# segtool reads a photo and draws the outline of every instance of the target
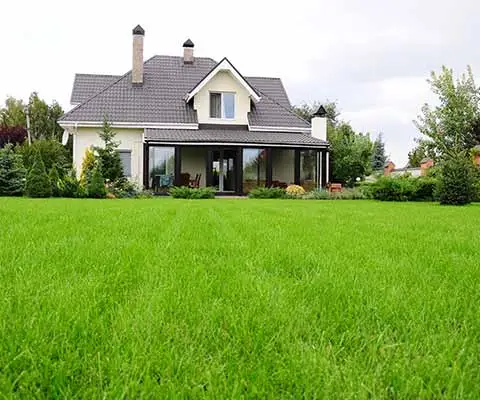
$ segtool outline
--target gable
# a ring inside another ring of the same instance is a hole
[[[247,115],[250,111],[251,100],[249,91],[228,71],[219,71],[216,75],[209,80],[196,94],[193,99],[193,106],[197,113],[197,119],[200,124],[211,124],[226,123],[226,120],[213,118],[210,117],[210,93],[235,93],[235,118],[227,121],[228,124],[233,124],[248,125]]]

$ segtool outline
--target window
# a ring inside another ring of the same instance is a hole
[[[175,163],[175,151],[174,147],[169,147],[151,146],[149,149],[149,186],[155,189],[167,186],[171,186],[173,182]]]
[[[300,184],[306,191],[310,191],[315,189],[317,184],[317,150],[302,150],[300,153]]]
[[[225,93],[210,93],[210,118],[235,119],[235,93],[223,92]]]
[[[243,191],[246,193],[250,192],[253,188],[266,186],[266,149],[246,148],[243,151]]]
[[[123,169],[123,173],[125,177],[131,177],[131,151],[129,150],[119,150],[118,152],[119,154]]]

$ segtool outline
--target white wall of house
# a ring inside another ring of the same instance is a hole
[[[131,150],[131,179],[136,182],[141,186],[143,185],[143,129],[133,129],[115,128],[116,135],[115,140],[121,142],[117,150]],[[98,134],[99,128],[82,128],[80,126],[74,134],[73,147],[73,160],[78,176],[81,172],[82,163],[86,150],[92,146],[102,147],[103,143]]]
[[[206,186],[206,148],[193,146],[191,147],[182,147],[181,154],[181,173],[190,173],[190,179],[194,179],[197,174],[201,174],[200,185],[201,187]]]
[[[247,114],[250,110],[250,99],[248,91],[228,72],[224,71],[220,71],[194,96],[194,109],[197,110],[198,121],[199,123],[218,124],[227,124],[248,125]],[[210,92],[233,92],[236,94],[235,99],[235,119],[226,119],[210,118]]]
[[[294,182],[294,150],[287,149],[274,148],[272,151],[272,181],[278,181],[283,182],[289,184]]]

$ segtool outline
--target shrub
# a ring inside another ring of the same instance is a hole
[[[107,184],[107,191],[113,194],[117,198],[135,198],[141,190],[137,184],[124,177],[119,179],[112,183]]]
[[[104,178],[101,171],[101,165],[102,164],[98,163],[93,170],[89,181],[86,186],[86,193],[89,198],[106,198],[106,190]]]
[[[253,189],[249,192],[248,197],[252,198],[263,199],[271,199],[286,198],[286,190],[282,188],[276,187],[269,187],[271,188],[263,187],[258,187]]]
[[[204,188],[191,188],[183,186],[181,187],[172,187],[169,191],[170,195],[174,198],[193,199],[210,199],[215,197],[216,192],[215,188],[208,187]]]
[[[415,185],[413,194],[411,200],[418,201],[432,201],[435,199],[435,195],[438,182],[436,178],[425,176],[427,177],[420,177],[415,179],[414,182]]]
[[[62,144],[55,140],[36,140],[30,146],[26,141],[21,145],[16,147],[16,151],[22,155],[25,167],[29,172],[35,161],[35,156],[38,151],[48,172],[55,163],[59,176],[63,178],[68,172],[72,165],[72,160],[71,155],[66,148]]]
[[[43,161],[41,156],[40,151],[36,150],[34,163],[27,175],[26,182],[25,193],[30,197],[39,198],[43,198],[50,197],[52,193],[51,183],[48,176],[46,172],[45,165]]]
[[[84,157],[82,161],[82,166],[80,178],[80,182],[84,185],[86,185],[89,180],[93,170],[95,167],[96,160],[93,151],[89,148],[87,148],[85,152]]]
[[[303,187],[298,185],[289,185],[286,189],[286,193],[291,196],[301,196],[305,194],[305,191]]]
[[[11,144],[7,144],[4,149],[0,149],[0,196],[20,196],[23,194],[25,183],[25,178],[26,172],[23,166],[22,157],[14,152]]]
[[[1,148],[8,144],[20,144],[25,141],[27,137],[27,133],[26,129],[22,126],[10,126],[0,125],[0,148]]]
[[[52,196],[55,197],[61,197],[62,193],[61,186],[61,181],[59,176],[58,171],[55,165],[53,165],[49,172],[49,179],[51,184],[52,190]]]
[[[352,189],[345,189],[340,192],[336,192],[330,193],[325,190],[317,190],[306,193],[302,198],[306,200],[350,200],[365,199],[367,198],[363,192],[357,188]]]
[[[441,204],[452,205],[464,205],[469,203],[475,198],[474,175],[474,167],[471,161],[467,157],[458,156],[454,157],[450,157],[441,164],[441,171],[438,186],[438,190],[437,194]]]
[[[412,200],[415,190],[415,182],[413,178],[407,177],[380,177],[371,187],[372,198],[383,201],[405,201]]]
[[[60,189],[62,197],[73,198],[81,198],[86,197],[86,191],[84,186],[80,184],[80,182],[77,178],[75,169],[73,167],[60,182]]]

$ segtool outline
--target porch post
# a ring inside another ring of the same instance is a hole
[[[243,150],[242,146],[237,148],[236,157],[236,163],[234,164],[236,181],[236,190],[237,194],[243,194]]]
[[[318,172],[319,179],[318,184],[320,190],[323,186],[323,152],[320,150],[318,153],[318,163],[319,167]]]
[[[206,186],[208,187],[212,187],[213,185],[213,176],[212,172],[213,156],[213,152],[212,148],[208,147],[207,146],[206,157]]]
[[[301,184],[300,183],[300,151],[299,149],[295,149],[294,152],[294,183],[297,185]]]
[[[175,146],[174,154],[175,162],[174,182],[175,186],[179,186],[182,184],[181,179],[181,146]]]
[[[266,187],[271,187],[272,185],[272,173],[273,167],[272,152],[272,148],[266,148],[267,165],[266,176]]]
[[[145,189],[149,189],[149,147],[148,143],[145,142],[143,145],[143,159],[144,163],[143,168],[143,184]]]
[[[329,152],[327,149],[326,156],[326,184],[327,186],[330,182],[329,175]]]

